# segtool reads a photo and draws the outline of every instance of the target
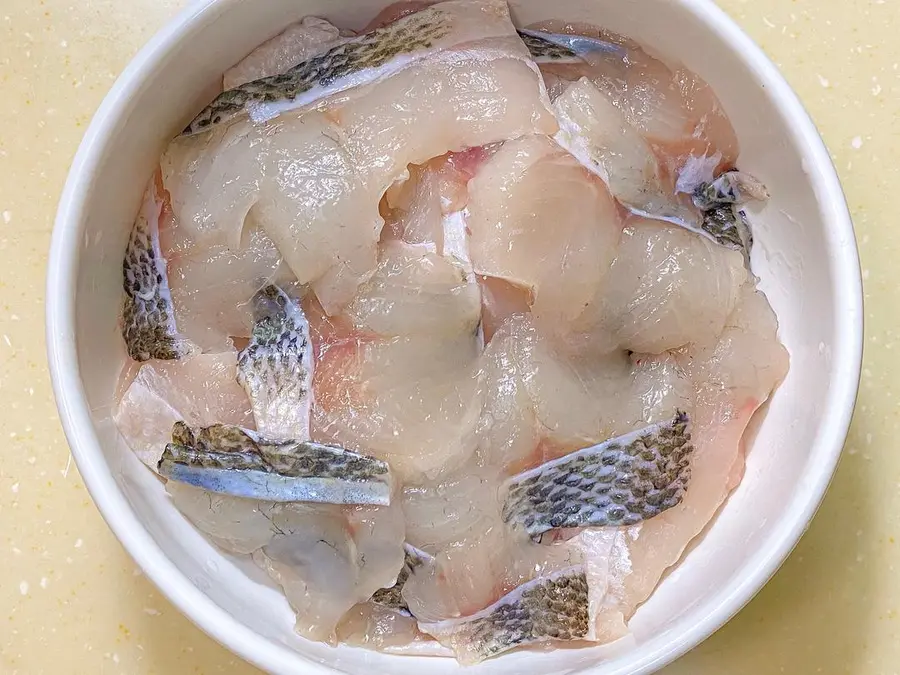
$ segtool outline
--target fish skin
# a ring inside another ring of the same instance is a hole
[[[604,52],[620,54],[625,52],[620,46],[600,39],[587,36],[553,33],[523,29],[518,29],[519,35],[528,49],[536,63],[562,63],[579,61],[583,55],[596,52]]]
[[[689,416],[679,410],[672,422],[653,425],[562,457],[508,479],[504,486],[505,493],[502,518],[513,530],[523,531],[539,542],[545,533],[558,529],[591,527],[630,526],[651,518],[678,504],[683,497],[690,475],[690,462],[692,451]]]
[[[309,438],[309,424],[314,366],[309,324],[300,305],[275,285],[269,285],[258,292],[252,300],[254,321],[250,342],[238,355],[237,368],[237,380],[245,390],[251,403],[257,430],[269,440],[305,440]]]
[[[465,665],[471,665],[523,645],[533,644],[554,640],[568,641],[585,639],[589,632],[589,593],[587,577],[582,566],[570,568],[527,582],[512,591],[491,606],[471,616],[433,623],[419,623],[420,630],[431,635],[444,645],[453,649],[459,662]]]
[[[164,205],[155,193],[155,177],[148,186],[143,207],[135,222],[128,241],[123,262],[123,281],[124,299],[122,333],[129,355],[135,360],[141,362],[152,359],[167,360],[178,360],[188,355],[191,351],[190,343],[178,335],[175,322],[174,307],[167,278],[166,261],[161,252],[159,237],[159,220]]]
[[[395,584],[388,588],[379,589],[372,597],[372,602],[399,612],[407,616],[412,616],[408,606],[401,593],[404,585],[411,575],[419,568],[427,564],[434,564],[433,556],[405,542],[404,547],[405,559]]]
[[[749,268],[749,254],[754,242],[752,231],[745,212],[738,207],[751,201],[764,202],[768,200],[770,194],[764,184],[750,174],[736,170],[724,172],[713,181],[700,183],[693,191],[692,196],[693,203],[703,212],[702,234],[719,244],[731,249],[743,252]]]
[[[340,91],[354,85],[352,76],[365,70],[383,67],[396,57],[406,56],[410,58],[427,54],[435,42],[448,35],[451,29],[450,16],[437,6],[412,14],[382,28],[349,40],[298,64],[284,73],[256,80],[224,92],[197,115],[181,135],[192,135],[204,132],[219,124],[227,122],[246,112],[252,113],[253,106],[293,101],[316,88]],[[347,80],[342,87],[339,83],[341,79]]]
[[[253,431],[230,425],[218,425],[194,430],[181,421],[173,426],[172,443],[168,444],[158,464],[158,470],[163,476],[217,493],[276,502],[304,502],[369,505],[390,505],[393,482],[389,467],[385,462],[336,447],[298,440],[274,441],[263,438]]]

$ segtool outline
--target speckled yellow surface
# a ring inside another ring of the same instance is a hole
[[[0,5],[0,460],[0,674],[123,673],[127,674],[256,673],[198,631],[153,589],[106,528],[72,466],[51,395],[44,350],[43,307],[45,264],[55,206],[71,159],[93,111],[130,57],[186,0],[4,0]],[[809,532],[779,574],[739,616],[709,641],[666,671],[670,675],[749,675],[827,673],[889,675],[900,672],[900,541],[900,396],[900,364],[895,357],[894,340],[900,338],[900,286],[891,270],[900,256],[900,226],[895,205],[900,169],[900,0],[719,0],[783,69],[818,123],[838,166],[856,223],[866,281],[867,329],[865,371],[855,422],[837,478]]]

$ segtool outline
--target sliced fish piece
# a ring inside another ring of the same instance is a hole
[[[583,567],[574,567],[525,583],[492,605],[472,616],[434,623],[419,623],[419,629],[433,636],[443,644],[453,649],[460,663],[469,665],[521,646],[554,640],[567,641],[586,639],[589,632],[589,602],[588,581]]]
[[[259,291],[253,299],[254,326],[249,344],[238,356],[237,380],[246,390],[252,406],[257,429],[260,434],[271,440],[305,440],[309,438],[310,414],[313,372],[313,352],[309,324],[300,305],[276,286],[270,285]]]
[[[519,29],[519,34],[535,61],[541,63],[576,62],[584,55],[595,52],[612,52],[618,54],[624,53],[624,49],[619,45],[595,37]]]
[[[193,120],[183,132],[187,135],[199,133],[248,113],[256,122],[268,120],[283,112],[304,107],[320,99],[366,83],[376,82],[400,71],[420,60],[459,43],[462,35],[469,42],[507,34],[509,17],[506,2],[499,0],[449,0],[403,17],[392,23],[368,33],[345,41],[312,58],[297,64],[285,72],[246,83],[222,93]]]
[[[155,470],[176,422],[182,421],[193,427],[202,427],[222,423],[252,427],[253,420],[246,394],[236,381],[236,351],[215,354],[193,354],[187,358],[176,361],[150,361],[141,365],[130,381],[123,382],[122,393],[113,413],[113,419],[119,432],[133,452],[148,466]]]
[[[434,564],[434,558],[429,554],[407,543],[403,545],[405,557],[403,566],[394,585],[388,588],[379,589],[372,597],[372,602],[376,604],[399,612],[404,615],[411,616],[408,605],[402,596],[401,592],[406,582],[415,570],[427,564]]]
[[[667,179],[656,155],[638,131],[627,122],[623,113],[586,77],[572,84],[552,104],[561,129],[553,138],[608,185],[613,196],[636,214],[697,228],[700,224],[700,216],[696,211],[678,201],[672,181]]]
[[[226,72],[223,78],[223,88],[227,91],[256,80],[281,74],[293,67],[345,41],[348,36],[343,36],[338,28],[326,20],[318,17],[309,16],[289,26],[281,33],[256,48],[245,58]]]
[[[343,644],[391,653],[405,653],[428,643],[439,649],[438,644],[420,633],[416,619],[409,614],[374,602],[366,602],[357,605],[344,615],[336,630],[337,641]]]
[[[191,350],[190,343],[179,334],[176,327],[175,314],[167,274],[167,264],[160,247],[160,220],[165,202],[158,174],[150,182],[146,190],[142,206],[135,222],[126,248],[123,266],[124,305],[122,327],[123,336],[130,356],[137,361],[146,361],[150,359],[177,360],[187,356]]]
[[[690,477],[691,441],[688,415],[680,411],[672,422],[648,427],[571,454],[513,477],[504,486],[506,492],[503,508],[503,520],[513,528],[536,538],[552,530],[562,528],[628,526],[650,519],[677,505],[682,499]]]
[[[700,209],[704,211],[727,205],[741,205],[751,201],[767,201],[770,195],[764,184],[750,174],[736,170],[724,172],[717,178],[711,182],[704,182],[697,186],[692,195],[694,204]]]
[[[313,502],[339,504],[390,504],[392,480],[387,463],[336,447],[305,441],[274,441],[266,439],[251,430],[225,425],[216,425],[195,430],[178,421],[173,427],[172,443],[168,444],[157,467],[163,476],[217,493],[276,502]]]

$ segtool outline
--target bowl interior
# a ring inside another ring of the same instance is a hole
[[[769,185],[773,199],[755,218],[754,268],[778,316],[783,340],[791,354],[791,373],[773,399],[750,450],[746,478],[706,534],[633,619],[634,639],[608,647],[510,655],[469,670],[473,673],[634,673],[650,670],[699,642],[729,617],[760,587],[798,538],[830,478],[848,422],[859,369],[860,311],[858,269],[852,232],[830,162],[796,100],[760,54],[709,1],[698,0],[559,0],[550,6],[542,0],[512,0],[513,13],[521,24],[552,17],[595,23],[626,34],[698,72],[713,86],[736,128],[743,150],[739,164]],[[361,27],[386,3],[380,0],[270,0],[263,3],[238,0],[204,0],[192,6],[132,64],[98,116],[77,159],[61,207],[50,285],[50,343],[60,404],[80,469],[110,524],[148,574],[200,625],[243,655],[277,672],[364,672],[374,674],[450,673],[459,670],[452,660],[403,658],[306,642],[292,632],[292,615],[284,598],[248,562],[223,555],[194,530],[169,503],[162,486],[122,444],[111,421],[112,394],[125,354],[116,325],[120,307],[122,254],[146,179],[166,143],[212,95],[223,70],[289,23],[312,13],[351,27]]]

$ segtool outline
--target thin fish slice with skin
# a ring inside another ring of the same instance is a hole
[[[523,584],[497,602],[478,613],[464,618],[434,623],[420,623],[418,628],[438,639],[441,643],[453,649],[459,662],[465,665],[471,665],[521,646],[555,640],[566,641],[586,639],[589,632],[589,596],[588,581],[583,567],[574,567]]]
[[[271,440],[305,440],[309,438],[310,410],[312,396],[313,352],[309,324],[300,305],[276,286],[270,285],[261,290],[253,299],[255,321],[250,342],[239,354],[237,378],[246,391],[250,400],[259,433]]]
[[[569,63],[578,61],[586,54],[597,52],[605,52],[624,53],[623,47],[596,37],[553,33],[523,29],[519,29],[518,32],[536,63]]]
[[[513,528],[536,538],[551,530],[563,528],[628,526],[650,519],[677,505],[682,499],[690,477],[690,459],[693,448],[690,441],[689,417],[680,411],[672,422],[648,427],[563,457],[513,477],[504,485],[506,492],[503,509],[503,520]]]
[[[692,197],[694,204],[703,211],[702,233],[725,247],[740,251],[744,254],[747,267],[749,267],[749,253],[753,244],[753,235],[745,211],[739,207],[751,201],[764,202],[770,197],[768,191],[762,183],[750,174],[736,170],[725,172],[713,181],[702,183],[695,188]]]
[[[674,186],[664,178],[657,158],[652,149],[637,130],[628,123],[623,115],[588,78],[582,78],[570,86],[552,104],[561,129],[553,138],[607,184],[613,196],[636,214],[680,224],[701,232],[699,214],[678,201],[674,192]]]
[[[172,442],[166,448],[157,468],[163,476],[217,493],[276,502],[311,502],[341,504],[364,504],[387,505],[391,501],[392,480],[389,468],[384,462],[339,448],[306,441],[270,441],[252,431],[232,426],[220,425],[194,430],[180,422],[173,427]]]
[[[201,133],[248,113],[255,122],[266,121],[286,111],[302,108],[320,99],[366,83],[378,81],[404,69],[417,61],[458,43],[462,33],[468,42],[504,34],[508,9],[502,0],[449,0],[400,18],[388,25],[342,43],[280,74],[253,81],[222,93],[189,124],[184,135]]]
[[[417,569],[427,564],[434,564],[433,556],[405,542],[404,547],[405,560],[403,566],[394,585],[388,588],[379,589],[372,597],[372,602],[387,608],[392,609],[410,617],[409,608],[401,593],[406,582]]]
[[[184,358],[191,352],[191,344],[177,333],[174,308],[168,282],[166,261],[160,248],[159,227],[164,201],[158,175],[154,175],[146,190],[145,197],[128,242],[123,263],[123,286],[125,294],[122,329],[124,339],[130,356],[137,361],[146,361],[150,359],[173,360]]]

